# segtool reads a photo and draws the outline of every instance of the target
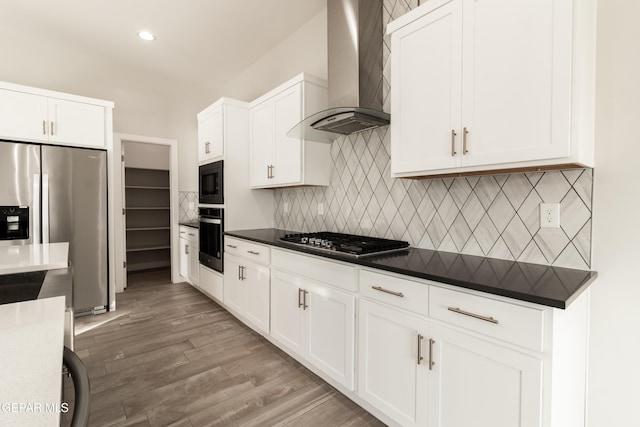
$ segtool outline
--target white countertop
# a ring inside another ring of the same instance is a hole
[[[0,247],[0,274],[9,274],[44,270],[48,270],[68,267],[68,259],[69,243],[65,242],[61,243],[55,243],[26,245],[4,246]]]
[[[0,364],[3,370],[0,391],[0,402],[3,406],[0,410],[0,424],[21,426],[28,425],[58,425],[61,406],[61,381],[65,307],[65,297],[55,297],[0,305],[0,342],[3,349],[0,353]]]

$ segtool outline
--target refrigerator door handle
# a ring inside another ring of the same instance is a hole
[[[50,238],[49,217],[49,174],[42,174],[42,243],[49,243]]]
[[[30,213],[33,233],[32,234],[32,240],[31,240],[33,244],[40,244],[40,178],[40,174],[33,174],[33,209]]]

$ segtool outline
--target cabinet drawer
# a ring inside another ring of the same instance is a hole
[[[193,228],[188,226],[180,225],[179,228],[179,237],[182,238],[189,240],[191,242],[197,242],[199,239],[198,233],[198,229]]]
[[[429,306],[430,317],[450,323],[460,327],[519,345],[537,351],[543,352],[544,311],[508,303],[460,292],[450,290],[430,285]]]
[[[357,291],[355,267],[335,261],[330,261],[312,256],[302,255],[284,251],[277,250],[273,250],[272,259],[272,267],[290,272],[297,276],[301,276],[353,292]]]
[[[372,299],[399,307],[426,316],[428,313],[428,302],[429,298],[428,291],[429,286],[418,282],[366,270],[360,270],[360,291],[361,295]]]
[[[270,248],[266,246],[244,240],[231,237],[225,236],[225,245],[224,249],[226,253],[238,256],[248,260],[262,264],[269,264],[270,260]]]

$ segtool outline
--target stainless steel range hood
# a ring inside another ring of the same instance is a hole
[[[382,0],[327,0],[328,42],[328,87],[329,108],[306,118],[287,133],[288,136],[329,143],[340,135],[346,135],[389,124],[390,115],[382,111],[383,61]]]

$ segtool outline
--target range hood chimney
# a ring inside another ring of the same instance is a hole
[[[383,61],[382,0],[327,0],[328,42],[328,95],[330,108],[308,117],[289,131],[286,135],[321,142],[331,142],[340,135],[346,135],[389,124],[390,115],[382,111],[383,101],[382,95],[383,85]]]

